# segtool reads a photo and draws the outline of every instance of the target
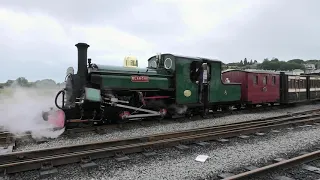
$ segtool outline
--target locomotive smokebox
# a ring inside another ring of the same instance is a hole
[[[80,78],[82,83],[80,84],[85,85],[83,84],[86,78],[87,74],[87,51],[89,47],[89,45],[85,43],[79,43],[75,45],[77,47],[78,51],[78,69],[77,74]]]

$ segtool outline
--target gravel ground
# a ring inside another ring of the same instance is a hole
[[[170,132],[195,128],[232,123],[252,120],[256,119],[269,117],[283,115],[288,113],[286,112],[293,112],[309,110],[314,109],[320,107],[320,105],[305,105],[287,109],[281,109],[273,111],[266,112],[262,112],[247,114],[241,114],[229,115],[224,117],[212,119],[200,120],[194,121],[190,121],[183,123],[158,124],[155,124],[149,127],[133,127],[126,130],[112,130],[106,134],[100,135],[95,133],[91,133],[79,134],[79,137],[73,138],[63,136],[45,143],[39,144],[34,143],[30,143],[30,141],[22,141],[17,147],[15,151],[20,151],[38,149],[54,147],[58,146],[71,145],[99,141],[131,137],[148,135],[158,133]]]
[[[82,171],[78,165],[62,166],[58,168],[59,174],[54,177],[47,179],[69,179],[71,180],[86,179],[92,180],[97,179],[101,180],[105,179],[116,180],[145,179],[149,180],[158,179],[215,179],[217,174],[224,172],[231,172],[242,167],[249,165],[254,165],[258,166],[278,157],[285,157],[289,154],[304,150],[311,147],[315,147],[320,145],[320,126],[313,126],[311,127],[298,127],[292,130],[286,129],[279,133],[269,133],[262,137],[251,137],[246,140],[235,138],[224,144],[216,142],[212,142],[208,147],[202,147],[194,145],[187,151],[180,151],[174,148],[170,148],[156,151],[159,155],[152,157],[145,157],[140,154],[134,154],[129,156],[131,160],[124,162],[117,162],[112,159],[103,159],[94,161],[99,165],[99,168],[88,171]],[[38,176],[38,172],[33,171],[16,174],[9,179],[33,179]],[[201,154],[208,155],[210,158],[204,163],[194,161],[196,157]]]

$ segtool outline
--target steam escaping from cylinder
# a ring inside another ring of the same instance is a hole
[[[28,88],[16,87],[4,88],[4,92],[0,93],[0,125],[4,130],[8,131],[13,134],[18,135],[24,134],[30,132],[33,138],[56,138],[64,132],[64,128],[59,127],[59,130],[56,130],[58,126],[48,120],[49,121],[43,121],[42,112],[48,111],[53,104],[55,95],[58,90],[56,89],[29,88]],[[56,114],[50,114],[52,118],[56,118]]]
[[[177,114],[181,114],[179,115],[185,114],[188,108],[186,105],[179,105],[173,104],[169,106],[170,110],[172,110]]]

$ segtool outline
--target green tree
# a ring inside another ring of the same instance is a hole
[[[300,59],[291,59],[293,60],[289,60],[288,63],[292,63],[303,64],[305,63],[304,60]]]
[[[299,64],[294,62],[290,62],[280,61],[276,58],[274,58],[270,61],[266,59],[260,64],[258,66],[259,69],[272,70],[280,70],[284,71],[289,70],[300,69],[304,70],[305,68],[303,64]]]
[[[8,87],[9,86],[10,86],[15,82],[12,80],[7,80],[7,81],[4,85]]]
[[[20,77],[16,79],[17,84],[20,86],[24,87],[28,87],[28,80],[27,79],[23,77]]]
[[[244,58],[244,60],[243,64],[246,65],[248,64],[247,58]]]

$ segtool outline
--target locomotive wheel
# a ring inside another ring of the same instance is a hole
[[[200,115],[201,115],[202,118],[207,118],[209,113],[209,110],[207,109],[203,109],[205,110],[202,110]]]
[[[238,110],[241,110],[241,104],[239,104],[234,107]]]
[[[188,119],[192,119],[193,115],[194,114],[190,111],[185,114],[185,115]]]
[[[121,113],[120,111],[118,118],[117,117],[117,122],[121,124],[126,123],[130,120],[126,117],[130,116],[130,112],[128,111],[122,111]]]
[[[163,108],[161,109],[159,109],[159,114],[160,112],[161,116],[156,117],[156,120],[159,122],[161,122],[161,119],[162,121],[167,114],[167,110]]]

